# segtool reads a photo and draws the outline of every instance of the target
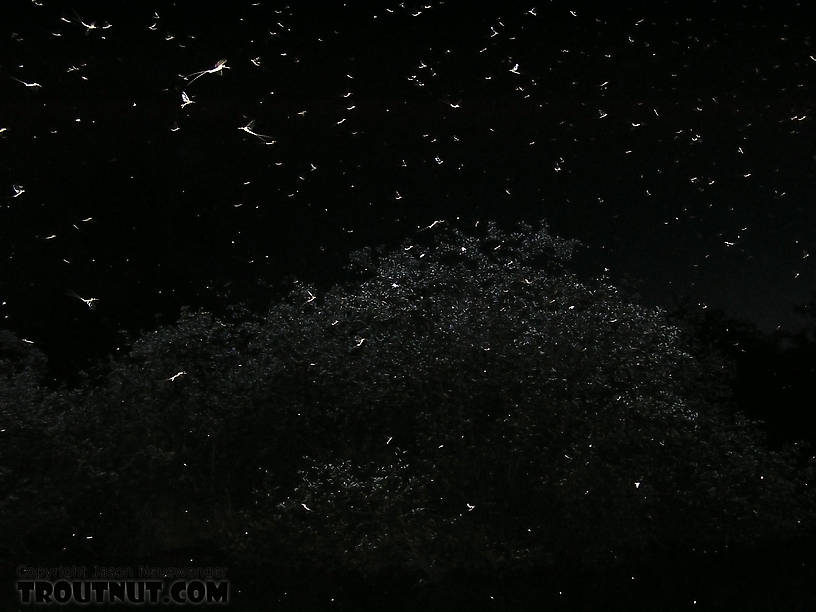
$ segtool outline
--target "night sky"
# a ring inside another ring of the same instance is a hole
[[[668,306],[681,296],[754,323],[765,330],[797,328],[794,308],[815,294],[816,148],[814,136],[816,56],[805,2],[709,3],[707,12],[687,12],[684,3],[645,2],[632,9],[610,4],[604,11],[558,1],[477,8],[475,3],[425,2],[384,3],[375,11],[363,3],[228,2],[209,9],[202,3],[129,3],[129,7],[93,12],[59,3],[13,0],[0,23],[0,323],[43,348],[53,358],[103,354],[115,348],[119,328],[135,331],[173,320],[181,305],[208,306],[219,300],[258,299],[257,278],[273,284],[293,276],[331,283],[349,250],[366,245],[392,244],[437,220],[548,221],[553,233],[585,242],[576,265],[586,273],[639,284],[644,301]]]

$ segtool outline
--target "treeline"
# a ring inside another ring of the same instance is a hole
[[[705,337],[707,320],[673,314],[638,305],[605,280],[580,280],[567,268],[575,243],[552,236],[544,226],[503,231],[489,224],[468,230],[445,226],[418,233],[396,248],[358,251],[350,257],[347,280],[327,291],[297,282],[289,295],[262,312],[238,305],[216,313],[185,311],[177,322],[141,335],[122,355],[101,364],[75,385],[47,385],[47,362],[38,349],[5,332],[0,337],[0,528],[2,563],[10,573],[17,564],[48,565],[63,563],[227,564],[243,595],[294,607],[334,598],[351,607],[397,601],[429,608],[497,601],[523,609],[542,597],[576,610],[613,596],[666,609],[686,607],[685,596],[699,591],[724,601],[741,595],[756,604],[764,594],[798,606],[813,572],[799,563],[813,534],[813,462],[805,446],[781,438],[770,446],[760,423],[742,413],[734,387],[747,366],[732,361],[728,341]],[[754,579],[758,572],[769,578],[764,587]]]

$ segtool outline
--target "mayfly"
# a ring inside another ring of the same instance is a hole
[[[89,309],[93,310],[96,306],[95,302],[99,302],[99,299],[94,297],[88,298],[84,298],[80,296],[73,291],[69,290],[64,293],[69,297],[73,297],[83,302]]]
[[[238,129],[258,138],[265,142],[265,144],[274,144],[276,141],[269,136],[257,133],[258,132],[253,131],[256,121],[252,120],[247,124],[238,128]]]
[[[37,82],[27,82],[12,76],[10,78],[28,88],[32,88],[35,90],[42,88],[42,85]]]
[[[212,68],[192,73],[183,78],[190,79],[187,84],[189,85],[196,81],[199,78],[203,76],[208,74],[221,73],[223,74],[223,70],[231,68],[227,65],[227,59],[220,59]]]
[[[196,102],[190,98],[186,92],[182,91],[181,93],[182,101],[181,107],[182,109],[188,105],[193,104]]]

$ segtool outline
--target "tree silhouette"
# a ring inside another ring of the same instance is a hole
[[[106,376],[74,390],[43,391],[29,370],[10,370],[1,393],[8,445],[2,448],[5,522],[34,507],[39,520],[4,538],[15,556],[57,554],[62,558],[155,559],[160,555],[219,554],[235,566],[376,574],[391,571],[438,581],[462,571],[475,574],[552,567],[602,568],[694,550],[719,551],[791,541],[809,530],[813,507],[803,473],[790,455],[767,450],[757,426],[724,404],[728,386],[715,363],[694,358],[691,342],[659,309],[638,306],[605,280],[581,281],[567,269],[574,243],[550,235],[545,225],[504,231],[489,223],[467,230],[441,225],[421,231],[396,248],[365,249],[351,255],[348,281],[325,292],[297,282],[289,296],[260,314],[238,305],[219,318],[206,312],[183,312],[178,322],[143,335],[125,356],[109,363]],[[48,507],[61,509],[45,529],[42,502],[19,493],[36,486],[48,486]],[[32,431],[41,443],[30,445]]]

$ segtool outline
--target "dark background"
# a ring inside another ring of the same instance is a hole
[[[229,1],[212,8],[201,2],[77,4],[16,0],[4,5],[0,36],[0,324],[48,354],[53,379],[69,379],[109,352],[125,352],[130,336],[176,320],[183,305],[215,309],[243,300],[263,308],[301,277],[323,288],[341,279],[348,251],[366,245],[393,244],[438,220],[548,221],[554,234],[583,241],[574,264],[582,274],[610,279],[671,310],[693,333],[701,357],[717,350],[736,360],[732,383],[738,409],[765,420],[773,446],[815,437],[811,393],[816,367],[815,318],[795,309],[816,298],[814,86],[816,59],[808,5],[797,2],[708,3],[704,11],[676,2],[645,2],[597,9],[555,0],[525,3],[385,2],[376,10],[361,2],[294,3]],[[724,584],[728,593],[763,591],[769,566],[800,589],[810,572],[811,539],[706,564],[683,556],[652,571],[677,580],[680,591],[694,593],[699,578]],[[59,456],[35,427],[30,443],[16,445],[25,464],[39,443],[42,457]],[[579,577],[568,589],[582,594],[589,584],[627,580],[602,572],[591,580]],[[482,602],[490,583],[462,588]],[[188,81],[225,58],[227,69]],[[118,429],[112,427],[111,450],[125,449]],[[325,603],[324,593],[310,582],[301,589]],[[239,130],[251,120],[263,139]],[[182,108],[182,91],[195,102]],[[91,309],[73,294],[96,301]],[[382,601],[394,602],[386,584]]]
[[[272,2],[133,4],[124,9],[15,1],[3,17],[0,83],[0,262],[0,316],[4,325],[43,349],[61,374],[121,346],[121,328],[136,332],[176,318],[180,305],[205,306],[245,299],[261,304],[293,276],[331,284],[350,248],[394,241],[438,219],[548,220],[554,233],[585,241],[577,263],[583,271],[636,287],[647,302],[670,306],[684,299],[697,308],[718,308],[765,331],[800,329],[794,307],[812,297],[814,284],[814,166],[813,109],[816,60],[807,16],[800,2],[756,3],[691,11],[679,3],[651,2],[589,10],[556,1],[480,8],[470,3],[385,3],[377,11],[355,2],[303,5]],[[211,68],[224,57],[229,68],[188,83],[182,76]],[[238,130],[251,121],[274,145]],[[93,311],[66,291],[99,299]],[[195,101],[182,110],[182,90]],[[12,78],[43,85],[28,88]]]

